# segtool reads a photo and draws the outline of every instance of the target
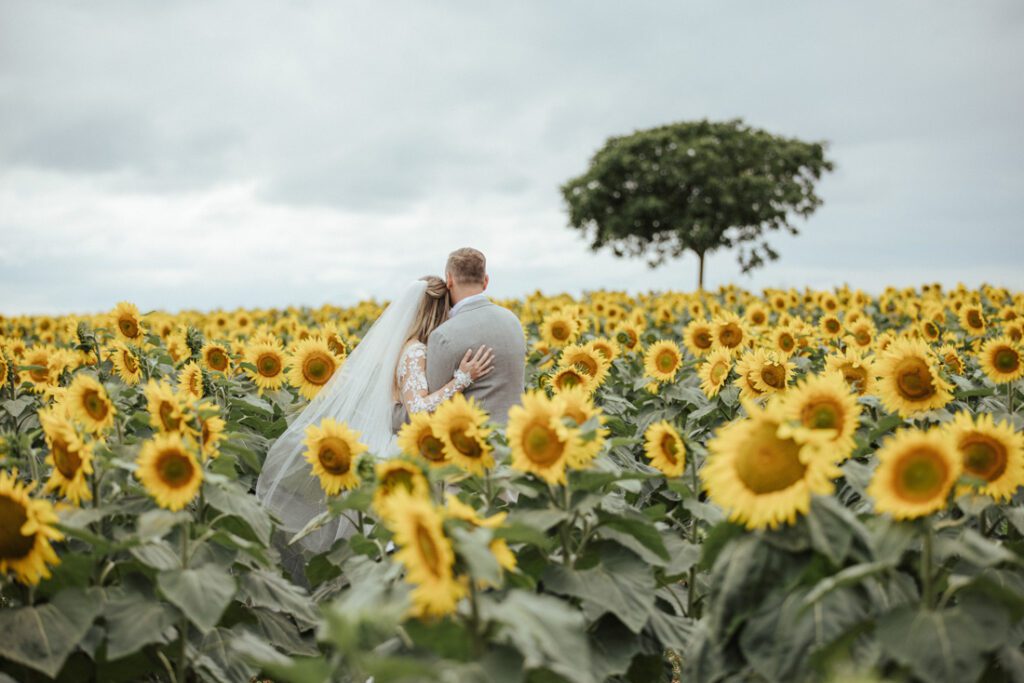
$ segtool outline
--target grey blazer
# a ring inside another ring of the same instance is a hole
[[[427,375],[430,392],[435,391],[451,380],[466,351],[485,345],[493,349],[495,357],[492,371],[472,384],[465,392],[467,398],[473,397],[489,414],[492,421],[501,424],[506,424],[509,409],[519,403],[525,387],[525,367],[526,345],[524,332],[517,316],[510,311],[485,299],[468,303],[430,335],[427,346]]]

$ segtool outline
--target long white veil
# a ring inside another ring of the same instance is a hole
[[[394,376],[402,347],[423,299],[427,284],[423,279],[411,282],[384,311],[341,367],[270,448],[256,486],[256,498],[280,520],[283,531],[290,536],[302,530],[312,519],[326,510],[326,498],[304,455],[306,428],[328,418],[343,422],[361,434],[360,439],[369,449],[368,453],[380,457],[390,456],[396,446],[392,431],[393,391]],[[330,547],[337,538],[348,535],[352,525],[344,518],[336,518],[298,541],[309,551],[322,552]]]

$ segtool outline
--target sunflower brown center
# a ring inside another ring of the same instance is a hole
[[[131,317],[127,317],[119,319],[118,324],[121,333],[126,337],[134,339],[139,333],[138,323]]]
[[[48,363],[48,359],[44,358],[30,364],[41,366],[41,369],[34,369],[29,371],[29,375],[35,383],[42,383],[47,381],[49,377]]]
[[[855,366],[850,363],[846,363],[841,366],[840,370],[847,384],[859,394],[863,394],[866,388],[867,372],[865,368],[861,366]]]
[[[193,479],[195,472],[195,468],[190,458],[180,450],[172,449],[161,452],[156,461],[156,470],[162,482],[172,488],[180,488],[190,483]]]
[[[444,461],[443,445],[442,441],[434,436],[430,430],[424,430],[418,441],[418,449],[421,456],[432,462],[440,462]]]
[[[340,356],[343,356],[347,353],[343,342],[335,335],[331,335],[327,340],[327,344],[331,350]]]
[[[22,504],[5,495],[0,494],[0,560],[18,560],[29,554],[35,543],[35,535],[23,535],[21,529],[28,520],[26,509]]]
[[[1020,362],[1019,354],[1013,349],[1008,347],[1001,347],[993,353],[993,364],[1000,372],[1009,373],[1013,373],[1019,368]]]
[[[524,453],[530,461],[542,467],[547,467],[557,462],[563,455],[564,447],[556,433],[551,427],[540,422],[533,422],[525,431],[522,444]]]
[[[421,559],[426,567],[434,576],[441,577],[443,573],[441,566],[441,555],[433,537],[429,530],[421,524],[417,523],[416,530],[416,542]]]
[[[67,479],[73,478],[81,466],[82,462],[78,452],[70,448],[68,443],[62,438],[57,438],[53,440],[51,451],[56,469]]]
[[[667,433],[661,438],[660,448],[664,456],[672,465],[676,465],[678,462],[678,456],[679,450],[676,438],[672,435]]]
[[[841,431],[843,426],[843,414],[841,408],[831,399],[822,397],[809,401],[801,411],[801,422],[804,426],[815,429],[835,429]]]
[[[557,385],[559,389],[576,387],[582,383],[581,377],[573,371],[568,371],[560,374],[558,380]]]
[[[995,480],[1002,476],[1006,469],[1008,461],[1008,455],[1005,446],[997,440],[983,434],[976,433],[968,436],[959,443],[960,450],[963,455],[964,468],[971,474],[990,482]]]
[[[799,459],[800,446],[791,439],[781,439],[776,434],[777,426],[771,422],[753,426],[735,461],[737,475],[747,488],[757,494],[765,494],[784,490],[798,482],[804,477],[807,468]]]
[[[865,328],[859,328],[855,333],[855,339],[858,345],[863,347],[871,345],[872,338],[870,332]]]
[[[583,354],[573,356],[571,364],[582,372],[591,376],[595,376],[599,370],[597,361],[591,357]]]
[[[559,341],[564,341],[568,339],[569,335],[569,330],[567,324],[560,322],[555,322],[551,328],[551,333],[554,338]]]
[[[895,377],[897,389],[903,398],[915,401],[921,401],[933,396],[936,392],[930,367],[925,360],[915,357],[911,357],[901,360],[895,371]]]
[[[87,389],[82,396],[82,405],[87,413],[93,420],[100,421],[104,420],[107,416],[109,412],[109,406],[96,389]]]
[[[281,372],[282,364],[278,355],[274,353],[266,352],[258,356],[256,365],[259,373],[264,377],[271,378],[275,377]]]
[[[389,494],[398,488],[402,488],[411,493],[414,489],[413,476],[409,471],[402,469],[389,472],[381,482],[381,486],[385,494]]]
[[[464,424],[457,426],[450,430],[449,435],[452,444],[459,453],[466,457],[473,458],[479,458],[484,454],[481,446],[477,440],[466,433],[466,428],[469,426]]]
[[[751,316],[751,321],[756,325],[760,325],[764,323],[766,319],[765,314],[761,311],[755,311]]]
[[[158,410],[160,420],[165,429],[169,431],[174,431],[179,428],[181,421],[181,417],[175,415],[176,411],[175,406],[170,402],[165,400],[160,403]]]
[[[739,345],[743,336],[742,331],[736,323],[727,323],[720,328],[718,335],[719,342],[724,346],[729,348],[733,348]]]
[[[791,351],[795,346],[795,341],[793,337],[789,333],[785,333],[780,335],[778,339],[778,345],[781,350],[787,352]]]
[[[713,383],[717,384],[723,381],[729,371],[729,365],[722,362],[716,362],[712,367],[709,374]]]
[[[308,382],[315,385],[323,385],[329,380],[334,371],[334,364],[330,357],[320,351],[309,355],[303,362],[302,371],[304,379]]]
[[[894,490],[898,496],[911,502],[928,501],[941,492],[949,473],[947,464],[939,454],[928,448],[919,448],[901,456],[894,469]]]
[[[931,322],[925,322],[923,328],[926,336],[930,339],[935,339],[938,337],[939,333],[937,326]]]
[[[841,326],[838,320],[834,318],[828,318],[825,323],[825,329],[828,333],[832,334],[836,334],[841,330]]]
[[[760,371],[760,375],[763,382],[775,389],[780,389],[785,387],[785,373],[783,368],[776,364],[765,364]]]
[[[133,373],[137,372],[139,368],[138,363],[133,353],[126,349],[122,354],[123,363],[128,372]]]
[[[694,345],[701,349],[708,349],[712,346],[713,342],[709,329],[701,329],[694,334],[693,339]]]
[[[674,352],[670,350],[663,350],[656,358],[656,364],[660,372],[667,374],[675,370],[678,360]]]
[[[984,325],[980,311],[973,309],[968,312],[966,318],[969,326],[973,329],[981,329]]]
[[[319,461],[324,470],[333,475],[345,475],[350,469],[352,460],[350,446],[345,440],[338,437],[331,436],[325,438],[321,441],[318,456]]]
[[[220,349],[211,349],[207,355],[207,362],[212,369],[218,371],[223,371],[227,369],[228,365],[228,359],[226,354]]]

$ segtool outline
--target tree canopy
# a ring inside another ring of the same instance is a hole
[[[699,259],[698,287],[703,287],[704,257],[721,248],[739,247],[738,259],[744,273],[779,257],[764,237],[770,229],[798,233],[792,221],[795,216],[809,217],[823,202],[815,193],[815,185],[825,171],[833,170],[833,163],[825,158],[825,143],[782,137],[745,125],[740,119],[722,122],[702,121],[676,123],[609,139],[593,157],[587,172],[568,181],[561,189],[568,207],[570,226],[586,232],[595,251],[608,246],[616,256],[646,257],[651,268],[691,250]]]

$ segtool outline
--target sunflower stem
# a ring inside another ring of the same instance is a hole
[[[1013,382],[1006,382],[1007,406],[1009,414],[1014,414],[1013,401]]]
[[[932,609],[934,601],[933,566],[933,549],[932,528],[927,519],[923,524],[924,529],[923,546],[920,569],[922,584],[922,600],[923,606],[927,609]]]
[[[180,620],[179,631],[180,641],[181,641],[179,658],[176,675],[176,679],[177,683],[185,683],[186,679],[188,662],[187,661],[188,620],[184,612]],[[181,544],[181,567],[183,570],[188,568],[189,556],[189,543],[191,532],[191,521],[187,521],[182,527]]]

